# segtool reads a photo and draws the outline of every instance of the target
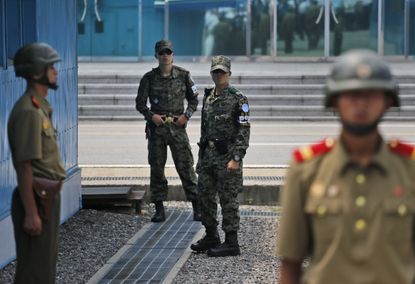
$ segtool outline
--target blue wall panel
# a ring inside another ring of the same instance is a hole
[[[16,101],[23,93],[26,87],[25,79],[15,78],[13,66],[6,66],[7,57],[12,58],[16,49],[24,44],[35,41],[47,42],[57,50],[63,60],[55,65],[59,73],[58,83],[60,88],[56,91],[50,90],[48,99],[53,108],[53,121],[58,133],[58,141],[65,168],[68,174],[68,178],[65,183],[62,194],[62,201],[65,205],[61,211],[61,220],[65,220],[80,208],[80,175],[77,156],[78,148],[77,87],[76,6],[75,0],[0,0],[0,15],[11,16],[19,18],[11,21],[0,17],[0,228],[2,243],[0,243],[0,268],[14,257],[10,252],[10,244],[13,244],[13,235],[10,229],[10,215],[11,195],[17,183],[11,157],[7,135],[7,122],[11,109]],[[9,9],[19,9],[7,15]]]
[[[75,1],[65,0],[66,5],[62,5],[62,1],[48,0],[39,1],[36,8],[38,23],[37,32],[39,41],[43,41],[52,45],[60,54],[62,61],[57,64],[59,72],[59,90],[49,92],[48,100],[53,107],[53,121],[59,136],[59,144],[64,162],[67,170],[77,166],[77,127],[78,123],[77,116],[77,61],[76,38],[76,5]]]
[[[12,68],[8,70],[0,71],[0,130],[0,148],[1,153],[0,170],[0,220],[6,217],[10,214],[10,209],[11,195],[16,183],[15,174],[11,159],[11,155],[8,143],[7,132],[7,122],[11,109],[16,101],[24,91],[25,85],[22,80],[18,79],[14,76],[14,72]]]

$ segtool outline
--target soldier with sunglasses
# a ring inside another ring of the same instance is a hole
[[[145,74],[140,82],[136,99],[136,108],[145,118],[147,122],[146,129],[146,136],[148,140],[148,159],[151,170],[150,184],[151,200],[155,205],[156,211],[151,220],[153,222],[164,222],[165,216],[163,201],[167,199],[168,187],[164,171],[167,155],[167,145],[170,148],[175,165],[180,177],[187,199],[192,202],[194,221],[200,221],[200,214],[198,202],[197,179],[193,167],[194,161],[186,129],[187,122],[196,110],[198,103],[198,91],[188,71],[180,67],[173,65],[173,51],[172,42],[165,40],[160,40],[155,45],[155,56],[159,63],[158,67]],[[187,107],[184,109],[184,100],[187,100]],[[146,106],[149,100],[150,107]]]

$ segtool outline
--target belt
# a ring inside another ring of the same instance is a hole
[[[173,116],[161,115],[162,120],[166,123],[173,123],[177,121],[178,120],[178,116]]]

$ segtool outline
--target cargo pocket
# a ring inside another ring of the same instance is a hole
[[[398,243],[402,244],[411,242],[413,238],[414,222],[415,202],[415,198],[403,199],[388,199],[384,201],[383,206],[384,215],[385,223],[385,230],[386,236],[388,240],[394,243]]]

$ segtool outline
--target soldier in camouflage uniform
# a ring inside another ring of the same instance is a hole
[[[57,79],[58,73],[53,64],[60,61],[58,53],[51,47],[44,43],[33,43],[20,48],[14,58],[14,65],[16,76],[25,78],[27,82],[27,88],[25,92],[13,107],[8,122],[8,137],[14,165],[17,175],[18,187],[13,194],[11,209],[16,247],[17,263],[15,283],[28,284],[36,284],[41,283],[50,284],[55,283],[57,252],[58,229],[60,218],[60,198],[58,193],[54,200],[49,218],[45,219],[34,192],[34,179],[41,178],[56,183],[65,179],[66,174],[62,164],[56,138],[55,130],[51,122],[52,109],[46,98],[48,94],[48,88],[57,89]],[[42,194],[47,190],[43,187]]]
[[[249,145],[250,126],[249,119],[249,107],[247,98],[237,89],[229,85],[230,71],[231,64],[230,59],[224,56],[216,56],[212,58],[211,75],[216,87],[206,89],[203,101],[199,158],[197,166],[197,171],[199,175],[199,191],[201,206],[202,222],[206,229],[206,235],[196,243],[191,245],[191,249],[198,252],[207,251],[209,256],[223,256],[240,255],[240,250],[237,235],[239,228],[239,205],[237,197],[242,188],[242,160]],[[223,218],[222,228],[226,234],[226,240],[221,245],[217,227],[217,203],[215,198],[219,195]]]
[[[188,136],[185,128],[189,119],[197,108],[198,102],[196,87],[188,71],[173,64],[173,49],[170,41],[162,40],[155,44],[155,55],[160,65],[144,75],[140,82],[136,99],[136,108],[145,118],[147,122],[146,129],[146,136],[148,140],[148,159],[151,169],[151,178],[150,182],[151,200],[155,205],[157,211],[151,220],[155,222],[163,222],[165,217],[163,201],[167,199],[168,191],[167,180],[164,173],[164,169],[167,157],[167,146],[170,147],[173,159],[188,200],[192,201],[195,221],[200,221],[200,212],[197,197],[197,178],[193,168],[194,162]],[[186,110],[184,110],[184,99],[188,102]],[[151,107],[146,106],[149,99]]]

